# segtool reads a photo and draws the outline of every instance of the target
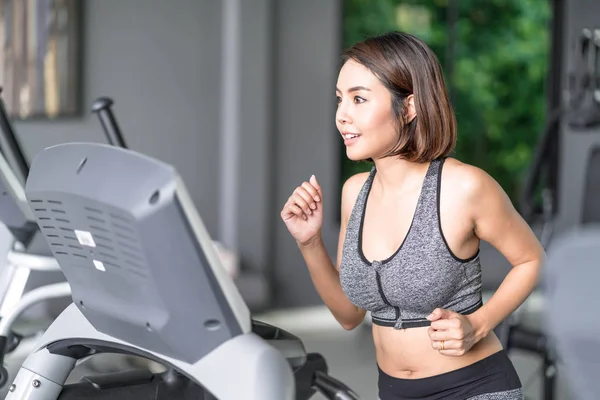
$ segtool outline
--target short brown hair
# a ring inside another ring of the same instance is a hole
[[[386,155],[397,156],[415,162],[427,162],[437,158],[448,156],[455,148],[457,136],[456,118],[448,94],[441,66],[436,55],[423,41],[412,35],[400,32],[392,32],[369,38],[354,45],[343,53],[342,64],[351,59],[368,68],[392,94],[392,107],[398,122],[398,144]],[[406,110],[405,98],[414,93],[416,117],[408,124],[405,118]]]

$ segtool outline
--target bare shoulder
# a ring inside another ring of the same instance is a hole
[[[453,159],[447,159],[447,171],[444,166],[443,175],[446,181],[443,185],[448,184],[447,188],[451,195],[459,198],[461,208],[472,219],[474,232],[478,238],[487,242],[494,247],[514,266],[543,257],[544,250],[532,230],[513,205],[510,199],[498,182],[481,168],[466,164]]]
[[[366,181],[369,176],[370,172],[363,172],[350,176],[345,182],[342,189],[341,204],[342,211],[342,215],[349,216],[354,206],[359,193]]]
[[[503,190],[494,178],[481,168],[462,162],[453,158],[447,158],[444,164],[443,171],[443,185],[451,189],[445,192],[457,197],[456,200],[471,203],[476,202],[480,203],[484,200],[493,200],[494,197],[501,201],[508,199]]]

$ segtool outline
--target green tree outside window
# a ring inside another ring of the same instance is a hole
[[[366,37],[392,30],[400,30],[415,34],[425,41],[437,55],[444,68],[458,122],[458,139],[455,157],[464,162],[480,167],[496,179],[516,204],[524,175],[527,169],[545,119],[546,105],[545,89],[549,54],[549,27],[551,12],[548,0],[454,0],[458,8],[455,13],[454,36],[449,33],[452,25],[448,23],[449,0],[344,0],[344,48]],[[370,169],[371,164],[348,161],[342,149],[342,183],[353,174]]]

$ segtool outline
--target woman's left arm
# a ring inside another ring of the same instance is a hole
[[[494,294],[479,310],[472,314],[470,319],[476,331],[476,337],[480,339],[485,336],[519,307],[532,292],[538,281],[542,264],[545,258],[544,249],[530,227],[517,211],[504,191],[498,183],[485,172],[473,167],[470,172],[472,176],[473,184],[467,198],[473,216],[474,232],[482,240],[487,242],[499,251],[513,267],[509,272]]]
[[[429,333],[433,348],[446,355],[459,356],[465,353],[476,343],[486,336],[521,305],[531,293],[537,284],[541,267],[545,257],[545,252],[534,233],[514,207],[505,192],[495,180],[479,168],[468,166],[462,171],[460,188],[463,202],[470,211],[473,229],[476,236],[492,245],[508,260],[512,268],[494,294],[479,310],[467,316],[439,308],[433,311],[428,318],[432,321]]]

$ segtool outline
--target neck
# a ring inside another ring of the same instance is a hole
[[[383,192],[403,192],[411,189],[416,185],[420,186],[427,170],[429,166],[429,162],[424,163],[420,163],[389,157],[380,159],[376,159],[375,164],[377,171],[373,184],[377,184]]]

